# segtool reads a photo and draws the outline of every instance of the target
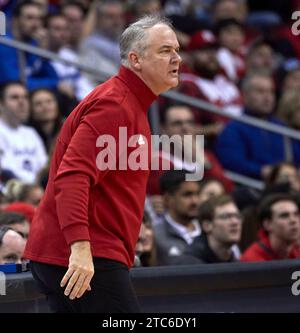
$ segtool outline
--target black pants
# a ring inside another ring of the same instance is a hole
[[[94,258],[94,268],[95,272],[91,282],[91,291],[86,291],[81,298],[77,298],[70,300],[64,293],[65,288],[60,287],[60,283],[68,268],[36,262],[32,261],[30,265],[33,277],[37,282],[42,293],[45,294],[50,308],[52,312],[61,313],[138,313],[140,310],[136,296],[131,283],[128,268],[122,263],[107,259],[101,258]]]

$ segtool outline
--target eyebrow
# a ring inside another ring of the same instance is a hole
[[[166,49],[173,49],[174,47],[170,45],[162,45],[159,49],[159,50]],[[180,46],[179,45],[174,48],[177,50],[179,50]]]

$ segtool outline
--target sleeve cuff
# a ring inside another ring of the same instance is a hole
[[[90,238],[88,226],[85,224],[73,224],[66,227],[62,230],[63,232],[63,234],[68,245],[70,245],[75,242],[78,241],[84,241],[82,240],[90,241]]]

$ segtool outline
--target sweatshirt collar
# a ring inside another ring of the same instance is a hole
[[[157,97],[147,85],[131,70],[123,66],[121,66],[117,77],[123,81],[133,93],[135,95],[142,105],[144,110],[147,112],[150,106]]]

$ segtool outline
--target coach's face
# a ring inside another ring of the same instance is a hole
[[[170,89],[177,86],[179,81],[179,66],[182,58],[178,55],[179,49],[179,44],[175,32],[167,26],[163,24],[157,24],[148,30],[145,50],[138,58],[138,69],[141,77],[151,90],[157,95]]]

